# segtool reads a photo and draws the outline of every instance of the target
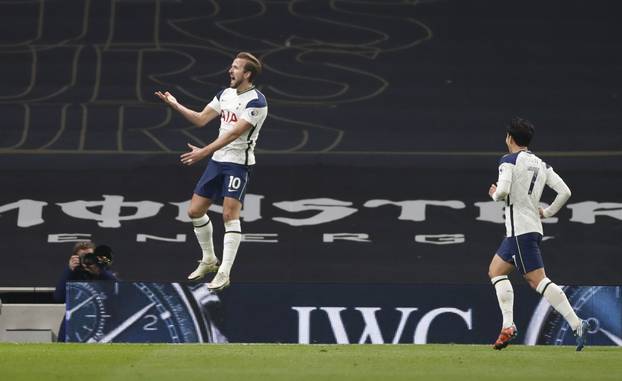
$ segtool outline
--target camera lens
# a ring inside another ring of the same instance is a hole
[[[95,254],[93,253],[86,253],[81,257],[81,261],[84,266],[88,266],[92,265],[97,264],[97,258]]]

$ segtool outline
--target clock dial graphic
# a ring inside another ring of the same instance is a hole
[[[579,317],[588,321],[590,325],[587,341],[589,345],[613,345],[622,346],[622,286],[567,286],[563,288],[571,304]],[[525,344],[540,344],[575,345],[576,339],[572,330],[564,318],[550,307],[546,301],[542,298],[529,325],[526,337]]]
[[[197,342],[226,342],[226,339],[212,322],[213,306],[220,302],[217,295],[210,292],[205,284],[190,286],[171,283],[119,282],[71,283],[67,308],[67,341],[80,342],[141,342],[145,343],[154,342],[180,343]]]
[[[106,312],[105,296],[90,283],[82,282],[68,282],[66,290],[67,294],[67,307],[65,315],[67,327],[72,326],[71,330],[66,332],[67,337],[67,341],[83,342],[96,337],[102,336],[107,319],[111,316]]]

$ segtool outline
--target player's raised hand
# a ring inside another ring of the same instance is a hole
[[[180,158],[181,162],[186,165],[192,165],[197,162],[203,159],[208,154],[204,148],[200,148],[188,143],[187,142],[187,146],[192,150],[189,152],[187,152],[181,155]]]
[[[493,195],[496,191],[497,187],[496,188],[496,184],[491,184],[490,189],[489,187],[489,191],[488,193],[490,197],[493,197]]]
[[[167,104],[171,106],[175,106],[178,103],[176,99],[171,93],[167,91],[163,93],[160,91],[156,91],[154,94]]]

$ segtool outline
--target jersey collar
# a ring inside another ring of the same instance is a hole
[[[236,91],[237,95],[240,95],[252,90],[256,88],[255,87],[253,84],[252,86],[245,90],[241,92],[237,91],[237,88]]]

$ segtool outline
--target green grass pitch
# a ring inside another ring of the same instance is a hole
[[[263,380],[277,381],[332,380],[340,381],[431,380],[465,381],[470,380],[547,380],[622,380],[622,347],[588,347],[582,352],[575,352],[573,347],[513,345],[502,351],[493,351],[490,346],[472,345],[352,345],[204,344],[172,345],[156,344],[13,344],[0,344],[0,379],[9,381],[32,380],[40,381],[55,380],[116,380],[171,380],[180,381],[203,380],[238,380],[242,381]]]

